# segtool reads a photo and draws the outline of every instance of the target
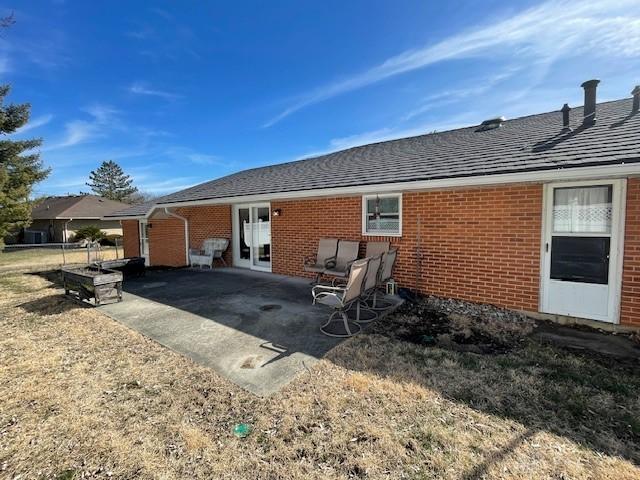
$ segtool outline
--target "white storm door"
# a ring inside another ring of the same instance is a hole
[[[545,185],[544,232],[542,250],[543,258],[541,308],[542,312],[616,323],[619,319],[622,249],[624,226],[623,213],[626,184],[623,179],[597,182],[580,182]]]
[[[149,231],[148,222],[142,219],[139,223],[139,237],[140,243],[139,248],[140,252],[140,256],[144,257],[146,265],[150,265],[149,256],[149,236],[148,238]]]

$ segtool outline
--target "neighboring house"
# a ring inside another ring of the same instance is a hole
[[[395,277],[401,286],[437,295],[493,304],[512,309],[595,320],[630,327],[640,327],[640,87],[635,87],[632,98],[596,104],[596,81],[584,82],[586,106],[508,120],[495,119],[476,126],[367,145],[313,158],[239,172],[109,215],[123,221],[125,255],[145,255],[152,265],[185,266],[189,248],[199,248],[205,238],[218,236],[232,238],[227,260],[236,266],[290,275],[302,275],[302,256],[315,253],[320,236],[366,241],[385,239],[400,249]]]
[[[88,225],[95,225],[109,235],[122,235],[122,228],[118,220],[108,219],[103,219],[104,216],[129,207],[129,205],[94,195],[71,195],[67,196],[53,196],[45,198],[32,209],[32,224],[24,230],[24,243],[68,242],[73,240],[74,235],[77,230]]]

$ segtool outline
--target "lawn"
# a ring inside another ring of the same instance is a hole
[[[572,353],[525,338],[503,351],[482,354],[408,342],[388,333],[401,314],[344,343],[272,398],[257,398],[212,372],[128,329],[96,311],[66,300],[58,288],[39,275],[16,272],[0,274],[0,478],[211,478],[320,479],[347,478],[467,479],[474,478],[600,478],[623,479],[640,478],[640,371],[636,365],[601,356]],[[254,429],[246,439],[236,438],[231,431],[237,422],[248,422]]]
[[[43,245],[42,247],[26,248],[17,248],[10,250],[0,251],[0,272],[26,270],[44,268],[48,267],[52,268],[61,266],[67,264],[78,264],[87,263],[88,254],[86,248],[70,249],[66,249],[63,253],[62,247],[54,247],[48,248]],[[116,258],[116,247],[102,247],[100,252],[97,255],[101,260],[108,260]],[[96,254],[92,252],[90,257],[92,262],[96,259]],[[121,246],[117,253],[123,254]]]

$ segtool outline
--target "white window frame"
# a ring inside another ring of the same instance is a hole
[[[402,237],[403,212],[402,193],[385,193],[383,194],[368,194],[362,196],[362,236],[387,237]],[[381,231],[375,232],[367,232],[367,206],[368,200],[379,198],[389,198],[392,197],[398,197],[398,209],[399,219],[398,232],[385,232]]]

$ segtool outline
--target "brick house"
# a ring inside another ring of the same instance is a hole
[[[122,235],[122,228],[117,220],[102,218],[116,211],[128,208],[128,204],[89,194],[79,194],[81,195],[53,196],[44,198],[35,205],[31,213],[32,222],[21,236],[26,243],[73,242],[76,231],[87,226],[96,226],[108,235]]]
[[[387,239],[400,250],[394,277],[400,285],[426,293],[491,304],[559,319],[583,319],[616,329],[640,327],[640,112],[640,87],[635,87],[632,98],[595,104],[597,81],[584,82],[586,106],[508,120],[494,118],[478,126],[367,145],[304,160],[248,170],[220,178],[111,215],[122,222],[126,256],[144,255],[151,265],[186,266],[188,249],[200,247],[206,237],[226,237],[232,239],[226,262],[234,266],[302,276],[302,256],[313,254],[321,236],[364,241]]]

